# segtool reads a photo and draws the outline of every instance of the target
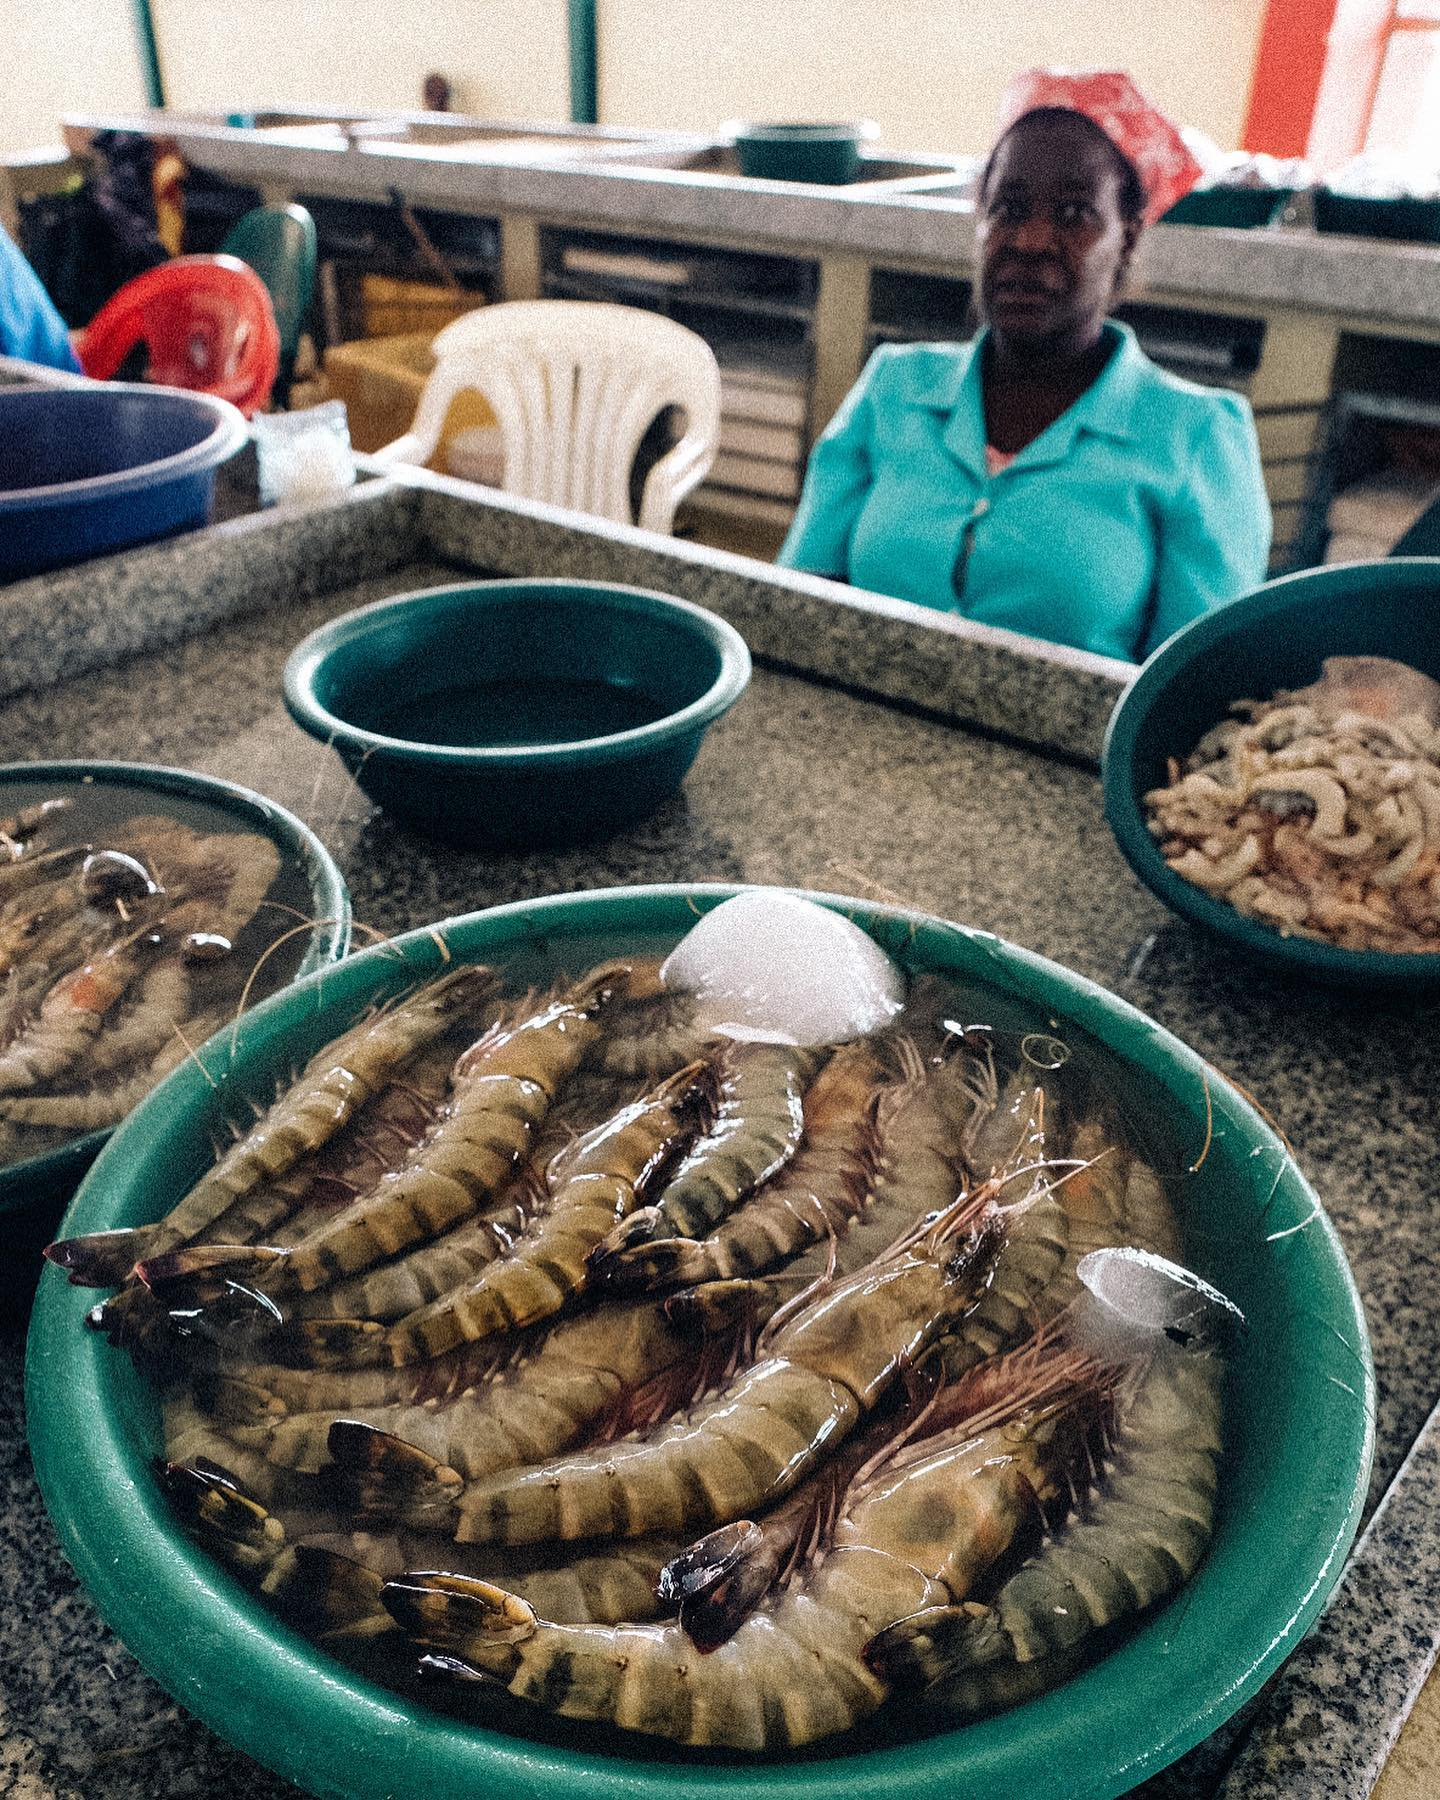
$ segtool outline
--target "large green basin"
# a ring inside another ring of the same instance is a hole
[[[435,1794],[505,1800],[760,1800],[979,1800],[1108,1800],[1162,1767],[1224,1722],[1294,1648],[1337,1580],[1359,1516],[1372,1450],[1373,1376],[1361,1308],[1335,1233],[1279,1139],[1224,1079],[1149,1018],[1075,974],[990,936],[888,908],[831,899],[912,967],[945,969],[978,986],[996,1018],[1041,1016],[1107,1067],[1177,1191],[1191,1262],[1244,1308],[1250,1327],[1232,1369],[1219,1521],[1211,1553],[1183,1595],[1102,1661],[1051,1694],[989,1721],[856,1753],[724,1766],[640,1742],[626,1755],[585,1741],[508,1734],[444,1717],[357,1677],[277,1622],[175,1528],[149,1461],[157,1445],[153,1401],[126,1360],[82,1325],[90,1294],[49,1268],[40,1286],[28,1352],[28,1409],[35,1468],[66,1552],[108,1622],[165,1687],[223,1736],[316,1795],[378,1800]],[[502,961],[527,980],[618,953],[667,947],[735,887],[704,885],[602,891],[504,907],[410,934],[310,978],[244,1017],[222,1091],[186,1066],[138,1109],[96,1163],[65,1221],[67,1234],[141,1223],[162,1213],[210,1160],[217,1120],[244,1095],[261,1093],[370,1003],[440,969],[443,957]]]

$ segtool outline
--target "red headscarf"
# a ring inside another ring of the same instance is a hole
[[[1050,108],[1077,111],[1093,122],[1135,167],[1146,195],[1145,221],[1153,223],[1193,187],[1203,171],[1173,124],[1149,103],[1125,72],[1036,68],[1016,76],[1002,99],[996,139],[1027,113]]]

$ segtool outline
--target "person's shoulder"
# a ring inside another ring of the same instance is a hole
[[[866,365],[864,376],[867,385],[912,400],[924,400],[951,394],[967,370],[975,352],[974,343],[946,342],[883,344],[875,349]]]
[[[1138,377],[1152,404],[1158,404],[1183,428],[1194,430],[1206,424],[1248,423],[1252,416],[1248,400],[1241,394],[1229,389],[1214,387],[1190,380],[1155,362],[1136,344],[1136,362]]]

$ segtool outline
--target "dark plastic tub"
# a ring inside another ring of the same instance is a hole
[[[871,120],[830,124],[743,122],[733,126],[735,148],[742,175],[753,178],[798,181],[828,185],[844,185],[853,182],[860,173],[862,145],[878,136],[878,128]]]
[[[1417,242],[1440,243],[1440,199],[1413,197],[1382,198],[1339,194],[1322,187],[1315,189],[1313,197],[1315,227],[1322,233],[1356,235]]]
[[[1291,189],[1217,187],[1194,190],[1184,196],[1162,216],[1161,224],[1182,224],[1247,229],[1267,226],[1277,221],[1294,193]]]
[[[92,386],[19,388],[0,393],[0,580],[11,580],[193,528],[208,519],[217,467],[243,446],[248,428],[237,408],[213,396],[139,384],[99,383]]]

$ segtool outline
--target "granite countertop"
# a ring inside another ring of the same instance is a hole
[[[1436,1651],[1440,1562],[1430,1521],[1440,1437],[1440,1320],[1433,1309],[1433,1097],[1440,1087],[1435,1007],[1303,990],[1238,961],[1167,914],[1130,876],[1103,822],[1093,765],[1097,722],[1126,668],[1052,655],[1001,635],[940,632],[897,602],[881,606],[727,557],[516,502],[464,500],[440,477],[407,486],[370,482],[336,503],[232,522],[166,545],[0,590],[7,701],[0,715],[0,760],[88,756],[181,764],[257,787],[310,822],[338,858],[363,924],[385,934],[483,906],[553,892],[650,881],[735,880],[869,892],[994,931],[1088,975],[1141,1007],[1238,1082],[1282,1125],[1343,1239],[1372,1330],[1378,1381],[1377,1447],[1366,1534],[1329,1614],[1249,1711],[1140,1791],[1151,1800],[1363,1800]],[[538,566],[686,592],[741,623],[762,659],[749,694],[710,734],[681,794],[642,824],[599,846],[523,856],[446,850],[408,835],[361,797],[334,756],[288,722],[277,687],[287,650],[312,626],[365,600],[454,579],[474,568],[525,574]],[[64,1562],[29,1471],[20,1412],[21,1343],[12,1333],[0,1347],[0,1790],[24,1800],[269,1800],[294,1791],[213,1737],[151,1681],[103,1626]],[[1050,691],[1051,714],[1026,745],[1013,728]]]
[[[637,142],[632,153],[603,137],[593,143],[577,135],[573,160],[509,153],[486,160],[483,149],[455,150],[308,130],[231,129],[209,118],[167,111],[119,116],[68,115],[62,121],[67,145],[80,150],[98,129],[126,129],[164,136],[189,163],[235,181],[283,183],[297,190],[382,198],[397,188],[413,202],[468,212],[512,212],[656,235],[712,237],[783,249],[919,262],[968,275],[973,258],[973,216],[958,167],[952,184],[943,174],[841,188],[758,180],[682,167],[656,167],[656,145]],[[1248,230],[1161,224],[1146,233],[1131,283],[1136,298],[1169,294],[1212,299],[1222,306],[1270,306],[1440,328],[1440,247],[1327,235],[1306,227]]]

